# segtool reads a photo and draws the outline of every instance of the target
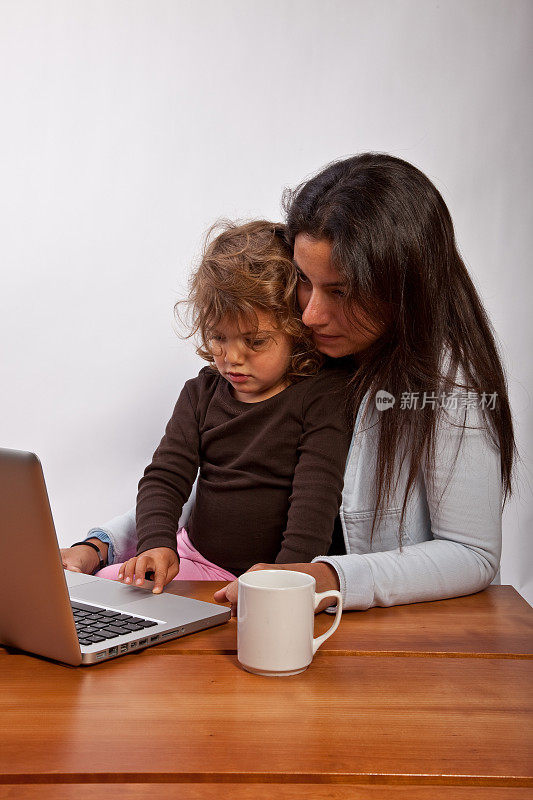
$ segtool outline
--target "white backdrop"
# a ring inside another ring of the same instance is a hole
[[[502,578],[533,601],[531,450],[532,331],[530,250],[531,246],[531,31],[533,4],[527,0],[401,0],[382,2],[374,0],[199,0],[0,0],[0,329],[1,343],[0,446],[37,451],[43,463],[60,543],[81,539],[87,530],[132,506],[138,481],[161,436],[182,383],[202,366],[190,342],[179,341],[173,330],[172,311],[207,228],[219,216],[280,218],[281,189],[299,182],[333,159],[366,150],[386,151],[415,163],[434,181],[451,209],[460,246],[502,343],[522,460],[516,495],[505,512]]]

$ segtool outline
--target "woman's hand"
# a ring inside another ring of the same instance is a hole
[[[316,592],[319,593],[330,590],[339,590],[340,586],[338,576],[334,568],[324,562],[316,562],[314,563],[280,564],[257,564],[251,567],[248,571],[254,571],[266,569],[271,570],[291,570],[304,573],[310,575],[316,579]],[[238,580],[236,580],[214,593],[214,597],[215,601],[220,603],[231,602],[232,616],[236,616],[238,592]],[[318,613],[331,605],[331,600],[326,598],[318,606],[315,613]]]
[[[99,556],[93,548],[89,546],[78,545],[74,547],[60,549],[63,568],[75,572],[86,574],[92,574],[97,568],[100,562]],[[107,556],[108,544],[96,539],[88,539],[98,546],[105,562]]]
[[[154,584],[153,593],[161,593],[165,585],[172,581],[177,575],[179,571],[179,559],[175,551],[165,546],[148,550],[124,563],[116,580],[129,584],[133,583],[137,586],[144,586],[145,572],[154,572]]]

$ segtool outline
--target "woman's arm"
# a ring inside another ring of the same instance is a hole
[[[100,549],[103,559],[106,564],[120,563],[134,555],[136,546],[135,507],[124,514],[114,518],[102,526],[90,529],[84,541],[91,541]],[[61,549],[62,562],[65,569],[92,575],[98,567],[99,561],[98,555],[92,547],[74,547]]]
[[[69,548],[60,548],[63,568],[68,570],[85,574],[94,574],[99,567],[101,559],[107,565],[108,551],[108,544],[103,542],[103,540],[93,537],[87,537],[85,541],[88,543],[86,547],[78,546],[73,546]],[[92,547],[89,543],[93,544],[98,548],[99,552]]]
[[[121,563],[134,555],[137,543],[136,532],[135,507],[131,507],[127,512],[112,519],[101,526],[90,529],[86,538],[89,539],[96,538],[108,544],[107,564]]]
[[[438,427],[434,466],[431,472],[426,468],[423,472],[433,539],[386,552],[318,558],[314,560],[328,563],[336,569],[346,609],[359,609],[441,599],[469,594],[487,588],[498,572],[501,549],[501,515],[502,492],[499,449],[491,442],[480,413],[470,408],[465,430],[455,420],[444,415]]]

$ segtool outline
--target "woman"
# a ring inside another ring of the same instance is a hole
[[[425,175],[406,161],[384,154],[365,153],[330,165],[286,197],[287,233],[299,278],[297,291],[303,321],[312,331],[317,346],[326,356],[353,360],[350,402],[346,410],[355,428],[346,467],[342,505],[339,511],[346,554],[317,557],[311,564],[283,565],[258,564],[251,568],[292,568],[314,575],[319,592],[339,587],[347,610],[439,599],[478,592],[497,578],[500,558],[502,506],[510,492],[515,445],[504,374],[488,318],[456,247],[452,221],[442,197]],[[108,526],[116,542],[132,541],[134,518],[125,516]],[[237,603],[237,587],[235,581],[215,594],[216,601]]]

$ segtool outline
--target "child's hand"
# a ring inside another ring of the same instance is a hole
[[[144,586],[145,572],[155,572],[153,593],[161,593],[164,586],[174,579],[179,571],[179,560],[175,551],[166,547],[158,547],[145,551],[140,555],[129,560],[122,565],[117,580],[128,584],[133,583],[137,586]]]

